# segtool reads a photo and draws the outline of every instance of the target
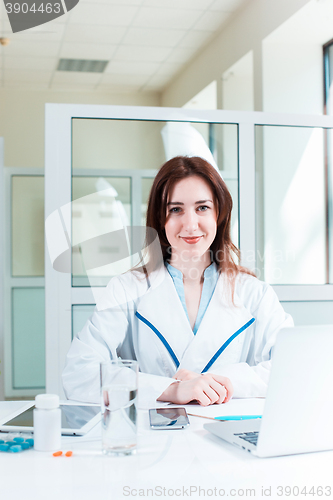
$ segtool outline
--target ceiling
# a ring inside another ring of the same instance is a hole
[[[80,0],[79,4],[68,13],[44,25],[21,32],[13,34],[2,1],[0,12],[0,36],[10,37],[10,45],[0,47],[0,87],[8,89],[60,90],[105,92],[134,91],[161,91],[170,81],[221,29],[230,18],[247,0]],[[103,74],[97,73],[57,71],[59,58],[105,60],[109,61]]]

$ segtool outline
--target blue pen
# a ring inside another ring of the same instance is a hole
[[[214,417],[215,420],[231,421],[233,420],[237,421],[238,420],[243,420],[258,419],[263,417],[260,415],[234,415],[232,416],[224,416]]]

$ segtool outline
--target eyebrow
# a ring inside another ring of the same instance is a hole
[[[213,203],[213,201],[209,199],[205,200],[200,200],[195,202],[195,204],[200,204],[204,203],[209,202]],[[167,206],[172,205],[184,205],[184,203],[180,202],[169,202],[168,201]]]

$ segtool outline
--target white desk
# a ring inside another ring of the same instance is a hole
[[[331,495],[323,494],[320,498],[333,498],[333,451],[267,459],[256,458],[213,436],[203,429],[203,424],[209,420],[190,416],[191,425],[187,430],[161,431],[151,431],[148,424],[148,412],[139,410],[138,454],[128,457],[105,457],[100,450],[100,430],[98,425],[86,437],[63,437],[62,451],[73,450],[72,458],[60,457],[54,458],[50,452],[38,452],[31,450],[16,454],[0,453],[0,500],[60,500],[64,499],[83,500],[101,499],[110,500],[141,498],[189,498],[193,499],[212,498],[265,498],[261,490],[271,487],[271,499],[288,498],[279,494],[278,486],[305,487],[332,486]],[[246,413],[261,414],[264,400],[233,400],[225,406],[208,408],[212,415]],[[0,407],[0,417],[10,410],[10,406],[18,403],[1,402]],[[299,494],[288,497],[309,500],[320,496],[310,494],[306,496]],[[202,411],[201,407],[191,406],[191,412]]]

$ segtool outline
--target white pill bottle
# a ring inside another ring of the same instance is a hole
[[[33,412],[34,428],[34,449],[38,451],[55,451],[61,449],[61,411],[59,407],[59,396],[52,394],[40,394],[35,397],[35,408]]]

